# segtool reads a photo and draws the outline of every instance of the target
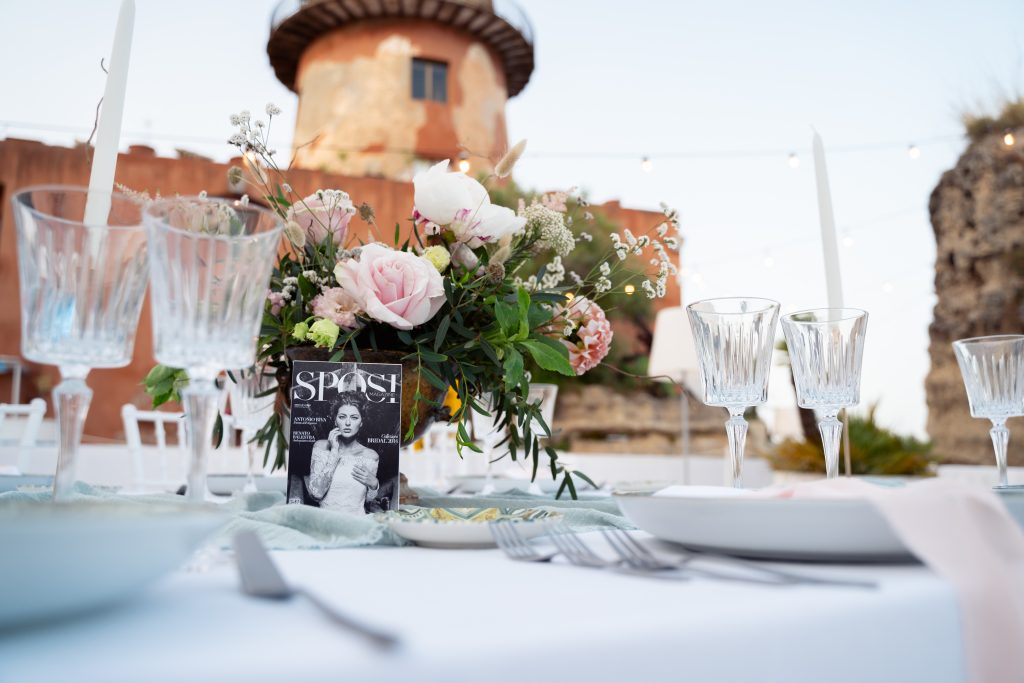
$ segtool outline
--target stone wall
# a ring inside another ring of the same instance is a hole
[[[600,385],[589,385],[574,389],[562,389],[558,397],[554,428],[559,441],[566,440],[570,451],[577,452],[675,454],[682,453],[682,411],[679,397],[659,397],[643,392],[620,393]],[[728,415],[724,409],[709,407],[688,394],[690,430],[690,453],[721,455],[726,451],[727,441],[724,425]],[[750,455],[762,455],[768,446],[767,434],[761,421],[751,421],[746,452]]]
[[[988,420],[971,418],[964,387],[951,345],[957,339],[995,334],[1022,333],[1024,314],[1024,153],[1020,144],[1005,146],[1000,132],[971,143],[952,170],[945,172],[931,196],[929,210],[937,244],[935,286],[938,299],[930,329],[931,368],[927,378],[928,428],[936,454],[946,462],[994,463]],[[1024,420],[1011,420],[1010,464],[1024,465]]]

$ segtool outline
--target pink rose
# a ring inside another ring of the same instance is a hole
[[[287,213],[287,220],[296,222],[305,232],[307,241],[318,244],[324,241],[328,234],[332,234],[336,245],[342,245],[350,221],[356,210],[348,194],[339,190],[320,190],[302,200],[292,204]]]
[[[577,296],[555,317],[555,324],[566,325],[561,341],[568,348],[571,364],[576,374],[581,375],[600,364],[609,352],[613,334],[610,323],[601,307],[585,297]]]
[[[359,259],[349,259],[338,263],[334,271],[340,287],[352,296],[368,317],[403,330],[408,330],[431,319],[445,302],[443,279],[434,266],[427,260],[410,252],[397,251],[379,244],[370,244],[362,247]]]
[[[357,301],[341,287],[327,288],[314,298],[311,303],[312,315],[330,320],[340,327],[348,329],[354,329],[362,325],[356,316],[361,310]]]

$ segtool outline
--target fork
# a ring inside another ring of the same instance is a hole
[[[490,532],[498,547],[512,560],[528,562],[548,562],[559,553],[550,551],[543,552],[539,550],[520,535],[516,529],[514,523],[509,520],[496,520],[488,524]]]
[[[878,584],[868,581],[814,577],[782,570],[726,555],[698,553],[691,553],[681,560],[675,561],[659,558],[636,539],[620,529],[602,530],[602,534],[616,553],[627,566],[644,571],[655,571],[677,569],[684,569],[694,574],[716,579],[738,581],[771,585],[819,585],[861,588],[876,588]],[[733,566],[761,573],[766,578],[745,577],[694,567],[691,561],[703,556],[729,564]]]

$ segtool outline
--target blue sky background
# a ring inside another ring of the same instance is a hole
[[[959,116],[966,109],[995,110],[1002,98],[1024,91],[1024,4],[1018,0],[855,2],[729,0],[699,3],[522,0],[535,29],[537,68],[529,85],[507,108],[511,138],[529,138],[529,148],[515,175],[523,186],[550,189],[581,185],[598,201],[617,197],[627,206],[654,208],[663,200],[681,209],[684,233],[684,300],[746,294],[777,298],[786,312],[826,304],[813,171],[809,153],[812,123],[825,140],[837,223],[845,243],[841,254],[846,304],[870,311],[862,405],[879,400],[882,423],[923,435],[926,415],[923,386],[933,294],[934,243],[926,211],[930,192],[964,147]],[[228,113],[274,101],[286,110],[274,133],[278,149],[288,148],[297,97],[277,82],[264,53],[273,1],[139,0],[122,141],[148,143],[169,154],[177,146],[225,160],[233,150],[215,141],[229,135]],[[89,127],[105,81],[98,60],[109,52],[119,0],[3,2],[0,7],[6,29],[0,48],[0,135],[69,143]],[[644,154],[653,160],[650,174],[640,169]],[[921,147],[919,159],[907,155],[910,143]],[[799,168],[788,165],[790,150],[799,155]]]

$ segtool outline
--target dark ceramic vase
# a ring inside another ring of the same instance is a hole
[[[407,352],[386,350],[374,351],[366,350],[360,352],[362,362],[371,363],[398,364],[403,365],[401,405],[401,428],[402,446],[407,446],[419,439],[436,420],[441,419],[447,420],[450,416],[448,408],[433,408],[425,404],[417,404],[414,398],[419,383],[419,392],[430,401],[441,401],[444,397],[443,392],[425,380],[420,380],[418,367],[415,360],[401,360]],[[333,354],[332,350],[307,346],[297,346],[287,349],[286,353],[291,361],[328,361]],[[290,400],[291,372],[290,368],[279,368],[277,377],[279,386],[278,406],[290,411]],[[405,439],[414,410],[419,413],[413,437],[410,441]],[[338,362],[356,362],[355,358],[348,350]]]

